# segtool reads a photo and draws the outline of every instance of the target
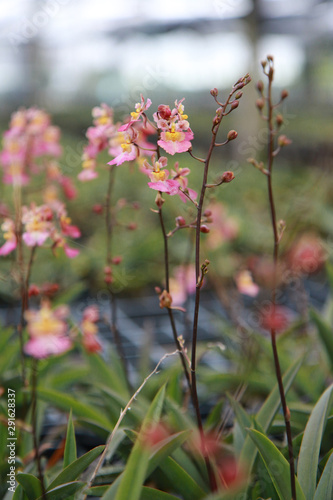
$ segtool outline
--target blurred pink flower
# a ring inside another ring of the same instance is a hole
[[[151,106],[152,102],[148,97],[146,104],[143,96],[141,93],[140,98],[141,96],[141,102],[135,104],[135,111],[131,112],[131,116],[130,120],[119,128],[118,131],[122,132],[123,131],[127,131],[130,126],[132,126],[133,123],[138,122],[146,110]]]
[[[170,291],[173,300],[173,304],[177,306],[182,305],[185,303],[189,295],[194,293],[196,289],[196,278],[195,269],[194,265],[188,265],[186,266],[178,266],[174,268],[173,277],[170,278]]]
[[[24,348],[25,353],[39,359],[46,358],[51,355],[58,355],[70,349],[73,344],[67,335],[68,326],[65,320],[69,313],[67,306],[61,306],[52,310],[49,300],[43,300],[39,310],[28,310],[25,314],[29,339]]]
[[[22,207],[22,222],[24,226],[24,230],[22,236],[22,238],[26,245],[31,246],[41,246],[51,234],[53,214],[50,208],[46,205],[37,206],[32,203],[29,210],[26,206]]]
[[[242,270],[236,275],[235,279],[237,287],[240,293],[246,295],[253,297],[255,297],[259,292],[259,286],[253,282],[251,273],[247,270]]]
[[[7,255],[12,252],[16,248],[17,244],[17,240],[15,230],[15,225],[14,221],[8,218],[6,218],[3,223],[2,222],[1,228],[4,234],[3,233],[4,239],[7,241],[2,246],[0,249],[0,256],[4,256]]]
[[[313,273],[320,269],[324,263],[327,257],[322,243],[319,237],[313,234],[304,234],[294,243],[287,256],[287,261],[291,269],[296,272],[307,273]]]
[[[83,345],[87,352],[91,353],[98,352],[102,351],[102,346],[97,338],[98,328],[96,324],[99,319],[99,311],[97,306],[93,305],[87,307],[83,312],[83,318],[81,324],[81,329],[83,337]]]
[[[206,241],[210,248],[214,250],[220,246],[225,242],[234,240],[237,236],[239,227],[237,221],[232,217],[227,215],[227,211],[223,204],[219,202],[215,202],[208,205],[207,210],[211,213],[210,217],[211,221],[209,234],[207,237]]]

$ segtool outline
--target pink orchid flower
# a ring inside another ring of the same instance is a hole
[[[154,157],[152,157],[153,167],[146,161],[141,169],[142,172],[149,176],[151,180],[148,184],[149,188],[171,195],[175,195],[179,193],[179,184],[177,181],[168,179],[169,175],[169,171],[164,168],[167,166],[167,157],[161,157],[156,162]]]
[[[7,255],[12,252],[16,248],[17,244],[17,240],[15,230],[15,225],[14,221],[8,218],[6,218],[1,226],[1,228],[4,233],[3,235],[6,241],[2,246],[0,249],[0,256],[4,256]]]
[[[187,120],[188,116],[184,114],[184,107],[182,103],[184,99],[179,102],[175,100],[175,107],[172,111],[167,105],[160,105],[157,112],[154,115],[154,119],[157,124],[157,126],[160,130],[160,138],[157,144],[161,147],[168,153],[172,155],[179,153],[188,151],[191,147],[191,141],[194,136]]]
[[[51,232],[53,215],[51,209],[46,205],[36,206],[35,204],[31,204],[30,210],[26,207],[22,207],[22,222],[24,226],[24,230],[22,236],[23,240],[27,246],[42,246],[49,236]]]
[[[26,311],[25,316],[29,337],[30,337],[24,348],[25,353],[39,359],[47,358],[51,355],[59,355],[69,350],[72,346],[72,342],[67,335],[68,326],[64,320],[69,315],[69,310],[64,305],[52,310],[49,300],[44,300],[39,311],[31,310]]]
[[[130,120],[119,128],[118,131],[122,132],[123,131],[127,131],[132,124],[140,120],[140,119],[144,114],[145,111],[151,106],[152,102],[148,97],[146,104],[143,96],[141,93],[141,102],[135,104],[135,111],[131,112],[131,116]],[[144,124],[145,126],[145,122],[144,120]]]

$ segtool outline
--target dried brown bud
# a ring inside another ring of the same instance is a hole
[[[227,135],[227,140],[230,141],[231,141],[237,138],[238,134],[237,131],[233,130],[230,130]]]
[[[267,64],[267,61],[266,60],[262,60],[264,61],[261,61],[261,65],[263,68],[264,70]]]
[[[282,125],[284,120],[283,121],[283,116],[280,114],[279,113],[276,117],[276,122],[277,126],[281,126]]]
[[[166,291],[168,290],[163,290],[159,297],[159,302],[160,308],[170,308],[172,304],[172,298],[169,292]]]
[[[274,59],[272,55],[267,55],[267,60],[273,62]]]
[[[235,100],[231,102],[231,108],[232,110],[237,108],[239,105],[239,104],[238,100]]]
[[[262,80],[259,80],[257,83],[257,90],[261,93],[263,92],[264,88],[264,84]]]
[[[218,90],[217,88],[213,88],[210,92],[210,94],[214,97],[216,97],[218,94]]]
[[[289,92],[288,91],[284,89],[284,90],[281,91],[281,100],[282,100],[286,99],[289,95]]]
[[[176,222],[176,226],[178,227],[182,227],[186,225],[186,222],[184,218],[185,217],[179,216],[175,218]]]
[[[262,110],[264,108],[265,104],[265,100],[262,98],[260,98],[256,100],[256,107],[260,110]]]
[[[226,182],[227,183],[232,181],[235,177],[234,173],[231,171],[227,171],[223,173],[221,180],[222,182]]]
[[[278,138],[278,144],[281,148],[282,147],[286,146],[292,143],[292,141],[285,135],[280,135]]]
[[[158,192],[155,199],[155,202],[158,208],[162,208],[163,204],[165,201],[162,197],[161,193],[159,192]]]
[[[201,225],[200,228],[200,232],[205,233],[209,233],[210,231],[209,227],[206,225]]]

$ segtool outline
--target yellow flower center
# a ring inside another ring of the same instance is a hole
[[[104,125],[108,124],[110,119],[109,118],[106,114],[105,114],[101,116],[96,119],[98,125]]]
[[[92,169],[94,168],[95,160],[91,159],[86,159],[88,160],[83,161],[82,166],[83,169]]]
[[[34,330],[34,334],[37,336],[51,334],[49,335],[55,334],[59,331],[59,327],[61,327],[61,321],[54,317],[52,311],[48,308],[43,307],[40,311],[39,318],[36,322],[35,321],[33,326]]]
[[[175,126],[176,125],[172,124],[171,131],[166,132],[165,135],[166,141],[179,142],[182,138],[183,136],[181,132],[175,131]]]
[[[122,148],[124,153],[127,152],[127,153],[131,152],[132,146],[130,140],[125,141],[127,142],[121,144],[121,148]]]

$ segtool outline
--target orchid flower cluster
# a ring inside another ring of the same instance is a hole
[[[12,115],[9,128],[3,135],[3,148],[0,154],[0,163],[3,169],[3,182],[6,184],[21,185],[25,185],[29,183],[32,176],[46,172],[47,177],[51,182],[55,181],[61,186],[66,197],[70,199],[76,196],[76,192],[71,179],[62,174],[58,163],[58,159],[62,153],[62,149],[60,143],[60,129],[52,124],[49,115],[44,111],[37,108],[31,108],[27,109],[20,109]]]
[[[46,245],[49,240],[53,251],[57,248],[63,248],[67,257],[72,258],[76,257],[80,251],[69,246],[67,242],[67,238],[79,238],[81,234],[79,228],[71,223],[71,219],[68,217],[66,209],[63,203],[59,202],[51,208],[49,204],[37,205],[33,202],[29,207],[25,206],[22,207],[22,239],[26,246],[31,247],[40,247]],[[18,240],[14,221],[10,218],[6,218],[1,226],[5,242],[0,248],[0,256],[6,256],[17,248]]]
[[[167,169],[168,159],[164,156],[159,156],[160,147],[170,155],[187,151],[191,149],[191,141],[194,136],[188,121],[188,117],[184,112],[183,99],[175,102],[175,106],[172,110],[168,105],[159,105],[157,111],[153,115],[153,122],[148,119],[146,112],[152,104],[150,99],[145,100],[141,94],[141,101],[135,105],[135,109],[123,124],[113,124],[113,110],[105,104],[94,108],[92,112],[94,126],[88,128],[86,135],[89,141],[88,145],[84,148],[82,170],[78,176],[79,180],[84,181],[92,180],[98,176],[96,169],[96,158],[99,152],[108,149],[108,153],[114,157],[108,164],[120,166],[125,162],[137,160],[141,172],[149,177],[148,185],[151,189],[171,195],[180,195],[182,201],[186,202],[188,198],[195,200],[197,193],[188,187],[188,181],[187,177],[190,172],[189,168],[180,167],[176,161],[171,172]],[[148,141],[148,137],[157,133],[158,137],[155,145]]]

